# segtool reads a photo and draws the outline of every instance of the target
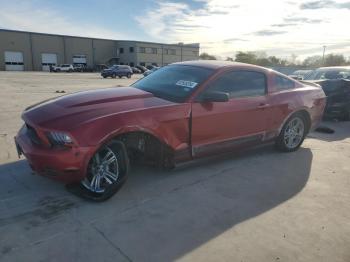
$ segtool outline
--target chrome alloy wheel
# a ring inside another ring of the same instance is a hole
[[[119,165],[117,156],[112,149],[106,146],[102,148],[97,152],[95,154],[91,160],[88,169],[88,173],[86,178],[82,181],[82,185],[92,192],[97,193],[103,193],[109,185],[111,185],[117,181],[119,176]]]
[[[285,129],[284,134],[284,142],[287,148],[292,149],[296,148],[300,143],[302,140],[304,136],[304,132],[305,128],[303,120],[299,117],[294,117],[294,118],[290,120]]]

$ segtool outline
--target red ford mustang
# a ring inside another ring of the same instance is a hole
[[[261,143],[274,141],[279,150],[288,152],[297,150],[310,130],[316,126],[321,119],[325,106],[325,95],[319,85],[302,83],[271,70],[252,65],[228,62],[208,61],[194,61],[173,64],[163,67],[129,87],[123,87],[93,90],[67,95],[37,104],[26,109],[22,116],[25,123],[15,138],[19,155],[24,154],[33,170],[42,175],[71,184],[79,185],[80,189],[95,199],[103,200],[113,195],[126,179],[130,163],[138,162],[151,163],[160,167],[173,167],[177,163]]]

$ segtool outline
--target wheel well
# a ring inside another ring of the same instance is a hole
[[[137,163],[146,164],[159,167],[166,167],[173,166],[173,161],[174,151],[168,145],[161,141],[156,137],[151,134],[145,132],[139,131],[125,133],[117,136],[112,140],[117,140],[121,141],[125,144],[128,154],[128,156],[132,164]]]
[[[306,129],[307,133],[308,133],[311,127],[311,118],[309,113],[305,110],[302,110],[297,112],[294,114],[299,114],[303,117],[306,122]]]

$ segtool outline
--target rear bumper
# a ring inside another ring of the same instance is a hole
[[[89,147],[81,147],[65,149],[57,149],[47,148],[33,143],[26,134],[24,128],[22,128],[15,138],[16,145],[19,156],[23,154],[26,158],[31,168],[39,175],[63,182],[63,183],[67,184],[82,181],[85,177],[87,167],[89,160],[93,154],[95,148]]]

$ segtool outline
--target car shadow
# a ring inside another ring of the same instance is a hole
[[[70,226],[73,222],[76,226],[87,225],[96,230],[93,234],[100,234],[110,243],[118,248],[129,260],[150,261],[171,261],[182,257],[240,223],[269,211],[297,195],[305,186],[309,178],[313,155],[309,148],[301,148],[296,152],[287,154],[276,152],[271,145],[239,152],[195,161],[167,172],[145,167],[134,167],[128,181],[116,196],[103,203],[94,203],[82,200],[66,192],[60,184],[37,176],[31,176],[24,160],[0,166],[0,182],[9,189],[0,196],[0,200],[6,201],[8,206],[14,206],[22,201],[26,202],[26,210],[16,210],[15,214],[0,215],[0,227],[8,226],[11,235],[10,225],[20,228],[28,226],[24,232],[32,242],[38,239],[37,231],[40,230],[42,236],[63,227]],[[13,236],[7,241],[7,245],[19,245]],[[77,239],[71,236],[65,240],[67,245]],[[49,240],[53,246],[57,243],[53,237],[45,236]],[[75,248],[84,249],[85,242]],[[35,247],[40,249],[40,243]],[[11,257],[11,251],[6,255]],[[95,241],[92,235],[91,242]]]
[[[308,137],[311,138],[317,139],[328,142],[336,141],[340,141],[350,137],[350,121],[334,121],[327,120],[329,121],[323,121],[320,125],[320,127],[324,127],[329,128],[335,132],[333,133],[329,133],[319,132],[315,131],[308,134]]]

